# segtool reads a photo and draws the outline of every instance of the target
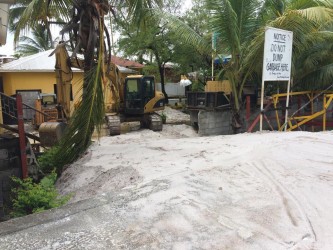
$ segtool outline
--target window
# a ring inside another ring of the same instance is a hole
[[[135,79],[129,79],[127,82],[127,88],[128,92],[139,92],[138,85],[138,81]]]
[[[150,78],[151,79],[145,79],[145,97],[153,98],[154,96],[154,80]]]

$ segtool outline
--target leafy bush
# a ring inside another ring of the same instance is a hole
[[[201,82],[197,80],[195,81],[193,81],[191,87],[191,91],[199,92],[203,92],[205,88],[205,85]]]
[[[167,117],[165,113],[163,112],[162,111],[161,118],[164,125],[166,123],[166,119]]]
[[[59,174],[62,167],[61,165],[57,163],[57,154],[59,149],[57,146],[53,146],[55,147],[50,148],[39,157],[38,158],[38,162],[41,170],[44,174],[51,173],[55,168]]]
[[[33,182],[32,178],[28,178],[24,180],[14,177],[12,179],[17,185],[17,187],[12,189],[12,193],[14,197],[12,199],[13,207],[13,211],[11,212],[11,216],[16,217],[22,216],[43,211],[49,209],[58,207],[65,204],[69,200],[69,196],[60,197],[56,189],[55,188],[55,184],[57,175],[54,171],[52,173],[44,177],[38,184]]]

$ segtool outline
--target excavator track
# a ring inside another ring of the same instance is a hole
[[[116,135],[120,135],[121,129],[121,123],[120,116],[118,115],[107,115],[106,117],[107,123],[109,130],[109,134],[112,136]]]
[[[162,131],[162,129],[163,125],[161,116],[155,113],[148,115],[148,125],[150,130],[155,131]]]

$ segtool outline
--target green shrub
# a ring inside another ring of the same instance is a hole
[[[38,184],[33,182],[32,178],[28,178],[24,180],[14,177],[12,178],[16,185],[18,186],[12,189],[12,196],[13,194],[12,203],[13,209],[11,213],[11,217],[17,217],[39,212],[49,209],[58,207],[65,204],[69,200],[69,196],[60,197],[56,189],[55,188],[55,184],[57,175],[54,171],[52,173],[44,177]]]
[[[40,156],[38,158],[38,163],[42,172],[45,174],[50,173],[55,169],[56,169],[59,174],[59,172],[62,166],[61,167],[58,163],[57,165],[57,156],[59,148],[56,146],[53,147],[49,149]]]
[[[198,92],[203,92],[205,89],[205,85],[201,82],[197,80],[198,81],[193,81],[191,87],[191,91]]]

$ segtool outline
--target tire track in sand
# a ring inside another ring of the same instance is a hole
[[[266,162],[270,160],[265,158],[265,163],[262,159],[258,162],[247,163],[251,166],[262,176],[265,178],[269,185],[271,185],[281,198],[285,211],[292,224],[297,227],[303,222],[307,225],[309,233],[303,235],[299,242],[294,242],[294,248],[297,248],[297,246],[300,242],[302,244],[304,240],[312,240],[311,249],[313,249],[314,245],[317,240],[317,236],[312,224],[308,216],[302,207],[301,204],[297,198],[287,187],[277,180],[276,176],[273,173],[267,166]],[[297,212],[291,208],[296,207],[299,216],[294,212]],[[270,162],[269,166],[270,165],[277,164],[276,162]],[[301,218],[301,221],[298,219]]]

